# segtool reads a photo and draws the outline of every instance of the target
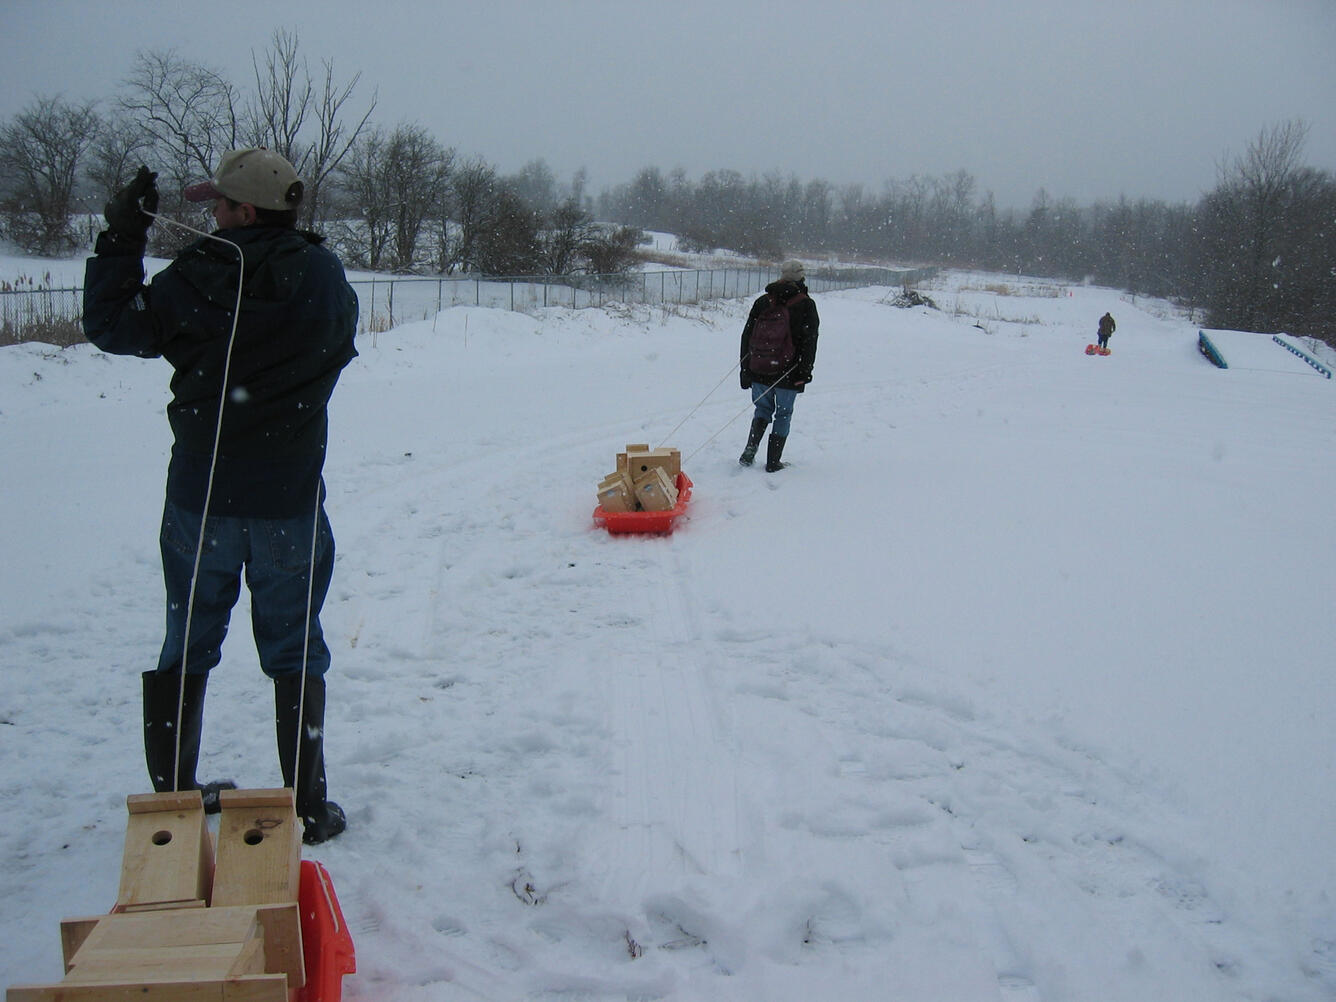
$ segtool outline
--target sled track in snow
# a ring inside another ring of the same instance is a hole
[[[612,674],[612,692],[608,707],[617,765],[613,796],[614,844],[604,882],[609,899],[635,899],[643,893],[646,877],[673,873],[732,878],[743,868],[741,802],[735,766],[736,752],[724,730],[712,676],[716,666],[697,622],[681,554],[671,549],[668,540],[647,540],[643,554],[630,564],[643,586],[635,589],[644,608],[645,641]]]

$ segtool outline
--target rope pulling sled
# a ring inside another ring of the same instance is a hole
[[[679,450],[662,446],[651,450],[647,444],[627,444],[625,452],[617,453],[617,469],[601,481],[597,489],[598,503],[593,512],[594,523],[611,534],[670,534],[690,503],[694,484],[683,468]],[[703,404],[739,368],[740,361],[705,395],[665,438],[666,443]],[[697,455],[742,414],[753,408],[754,404],[748,403],[687,457],[687,461]],[[767,387],[766,393],[772,391],[796,366],[796,362]]]

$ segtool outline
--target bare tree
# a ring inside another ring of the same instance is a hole
[[[150,146],[150,139],[138,125],[122,112],[114,112],[111,116],[103,119],[90,149],[87,177],[93,191],[99,194],[109,194],[126,184],[140,164],[145,162]]]
[[[285,157],[302,174],[305,168],[305,150],[300,143],[300,137],[313,101],[313,85],[304,61],[299,55],[299,41],[294,32],[277,28],[273,34],[270,48],[263,54],[264,67],[252,51],[252,63],[256,85],[254,101],[247,114],[246,128],[249,145],[267,147]]]
[[[20,246],[43,255],[60,253],[74,246],[77,240],[70,224],[74,191],[87,153],[97,134],[98,118],[92,103],[74,104],[57,97],[41,97],[0,129],[0,167],[6,182],[0,209],[6,234]]]
[[[602,275],[624,273],[639,261],[636,251],[644,236],[643,231],[636,227],[623,226],[613,227],[599,226],[596,233],[581,246],[581,253],[585,260],[589,273]]]
[[[545,213],[556,207],[559,201],[555,176],[548,164],[541,157],[530,161],[523,166],[517,174],[507,179],[509,185],[512,191],[536,212]]]
[[[333,61],[327,60],[322,62],[324,77],[315,112],[316,117],[317,135],[312,145],[311,159],[306,175],[307,186],[306,199],[308,217],[314,224],[322,221],[323,197],[324,187],[362,134],[377,103],[377,96],[374,92],[364,112],[355,125],[343,117],[345,108],[358,84],[361,74],[357,73],[344,85],[335,82]]]
[[[139,52],[118,102],[122,112],[138,124],[148,139],[150,166],[159,173],[160,211],[180,219],[198,215],[194,207],[185,204],[182,194],[184,187],[202,177],[210,176],[223,153],[238,146],[239,128],[238,94],[232,84],[216,70],[181,58],[173,50]],[[169,252],[181,247],[187,238],[165,227],[154,227],[152,238],[158,251]]]
[[[1218,169],[1219,182],[1209,198],[1209,213],[1214,226],[1213,240],[1231,250],[1226,259],[1231,262],[1230,273],[1217,273],[1218,301],[1231,303],[1227,310],[1233,322],[1250,329],[1267,325],[1268,300],[1273,299],[1280,277],[1274,274],[1279,242],[1287,219],[1295,216],[1295,203],[1304,203],[1307,175],[1301,169],[1300,159],[1309,129],[1302,121],[1292,120],[1262,130],[1242,154]]]
[[[624,214],[628,223],[648,228],[662,230],[668,229],[670,215],[668,208],[670,195],[668,184],[661,170],[656,167],[646,167],[641,169],[626,189]]]
[[[265,146],[282,154],[292,163],[307,185],[301,213],[307,224],[316,225],[324,220],[326,183],[361,136],[377,103],[375,94],[355,124],[343,116],[360,79],[360,72],[344,84],[336,81],[332,60],[322,61],[323,76],[318,88],[302,55],[298,37],[292,30],[275,30],[270,47],[263,55],[263,63],[253,55],[256,86],[255,102],[247,118],[248,138],[252,145]]]
[[[433,207],[442,200],[455,155],[454,151],[445,149],[420,125],[399,126],[391,136],[387,150],[386,178],[394,198],[394,245],[393,267],[399,271],[411,271],[417,262],[418,243],[424,225]]]
[[[438,273],[449,274],[458,270],[473,271],[478,269],[478,251],[481,234],[494,223],[496,212],[496,193],[500,183],[495,169],[480,158],[470,158],[453,171],[435,217]]]
[[[402,273],[413,270],[419,260],[419,244],[425,222],[441,202],[454,160],[454,151],[445,149],[420,125],[401,125],[388,135],[376,128],[365,134],[352,150],[340,173],[349,208],[359,216],[366,248],[365,264],[372,269],[387,266]],[[354,260],[361,258],[354,245],[351,249]]]
[[[586,245],[597,237],[598,230],[589,214],[580,208],[575,199],[571,198],[549,213],[539,234],[538,253],[538,263],[545,274],[562,275],[574,273],[581,263],[581,254]]]
[[[501,183],[495,190],[490,224],[479,235],[477,245],[477,266],[482,273],[492,275],[520,275],[531,274],[537,270],[536,248],[538,243],[538,225],[534,210],[507,184]]]
[[[343,251],[351,263],[374,270],[382,268],[392,234],[391,195],[382,178],[387,138],[382,129],[374,128],[364,132],[345,157],[339,173],[339,187],[345,218],[338,228]]]
[[[570,184],[570,197],[580,208],[587,208],[587,204],[591,204],[592,200],[586,196],[586,190],[588,183],[588,170],[582,166],[573,175]]]

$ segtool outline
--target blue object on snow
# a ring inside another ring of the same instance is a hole
[[[1199,330],[1199,334],[1198,347],[1202,354],[1214,364],[1220,368],[1227,370],[1228,366],[1223,356],[1207,336],[1205,331]]]
[[[1304,360],[1321,374],[1330,380],[1332,377],[1332,370],[1297,347],[1287,342],[1277,335],[1273,335],[1273,340],[1291,352]]]

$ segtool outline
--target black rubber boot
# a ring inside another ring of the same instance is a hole
[[[196,779],[207,678],[207,674],[186,674],[183,694],[180,674],[149,671],[142,674],[144,737],[147,768],[155,791],[200,790],[206,813],[215,814],[220,810],[219,790],[236,788],[232,780],[219,780],[200,785]],[[179,761],[175,734],[179,706],[181,719]],[[173,761],[177,763],[175,780],[172,774]]]
[[[783,469],[786,464],[780,462],[787,436],[781,436],[773,434],[769,436],[768,445],[767,460],[765,468],[766,472],[775,472]]]
[[[280,764],[285,785],[295,790],[297,812],[304,824],[303,841],[307,844],[319,844],[343,832],[346,827],[346,817],[339,805],[327,800],[323,750],[323,734],[326,686],[323,676],[307,675],[302,720],[298,723],[302,676],[295,673],[275,679],[276,730]],[[298,772],[294,778],[294,764]]]
[[[768,425],[768,421],[762,418],[753,418],[751,425],[748,439],[745,447],[739,459],[739,463],[744,466],[752,466],[760,442]]]

